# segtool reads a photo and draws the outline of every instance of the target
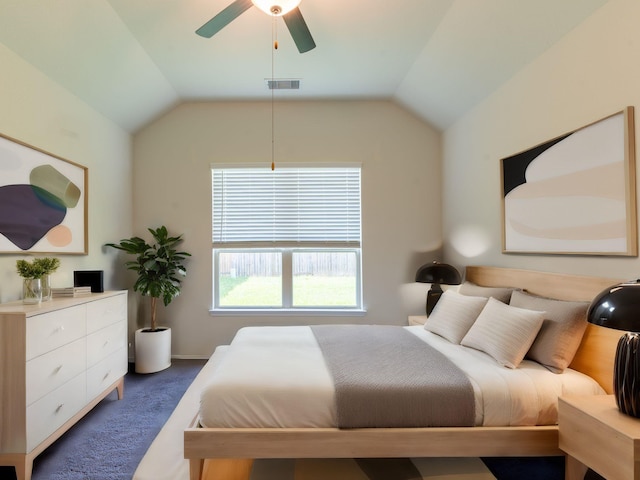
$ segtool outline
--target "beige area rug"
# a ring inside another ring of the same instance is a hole
[[[495,478],[479,458],[418,458],[414,459],[316,459],[294,460],[258,460],[253,463],[249,480],[423,480],[495,480]]]

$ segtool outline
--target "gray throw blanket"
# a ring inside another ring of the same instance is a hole
[[[335,384],[338,424],[340,428],[426,427],[445,426],[473,426],[475,422],[475,406],[473,388],[467,376],[441,353],[400,326],[376,325],[321,325],[311,327],[320,347]]]

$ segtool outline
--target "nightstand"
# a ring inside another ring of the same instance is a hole
[[[608,480],[640,480],[640,419],[621,413],[616,406],[615,399],[612,395],[595,395],[591,396],[568,396],[559,398],[559,447],[567,454],[565,480],[582,480],[589,467]]]
[[[408,324],[411,326],[420,325],[424,325],[427,319],[427,315],[422,315],[418,316],[408,316]]]

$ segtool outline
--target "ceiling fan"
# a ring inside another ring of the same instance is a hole
[[[253,5],[255,5],[266,13],[272,16],[282,16],[287,27],[300,53],[304,53],[315,48],[316,45],[314,41],[298,6],[302,0],[236,0],[229,5],[196,31],[197,34],[203,37],[210,38],[238,17]]]

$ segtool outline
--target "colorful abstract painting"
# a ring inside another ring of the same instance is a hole
[[[87,168],[5,136],[0,136],[0,253],[54,253],[87,254]]]
[[[502,160],[503,232],[503,253],[533,253],[637,256],[637,248],[634,129],[633,108],[628,106],[625,110],[589,125]]]

